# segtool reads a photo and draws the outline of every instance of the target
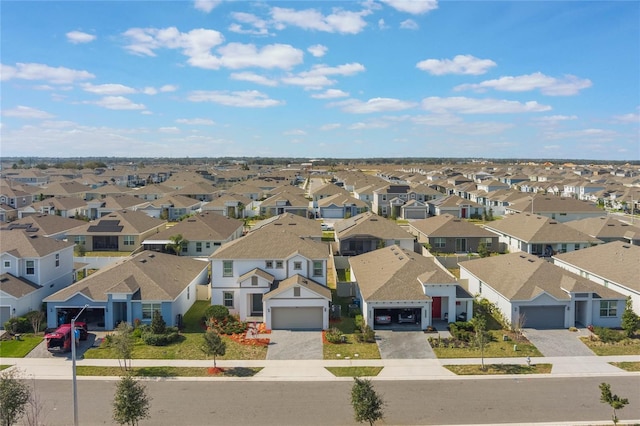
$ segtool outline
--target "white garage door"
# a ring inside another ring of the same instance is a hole
[[[290,307],[277,307],[271,309],[271,321],[272,329],[300,330],[304,329],[311,330],[321,330],[323,327],[323,307],[300,307],[296,308]]]
[[[520,313],[525,315],[525,319],[524,328],[530,328],[548,329],[553,328],[564,328],[565,306],[520,306]]]
[[[4,306],[0,307],[0,328],[3,329],[4,327],[4,323],[10,319],[11,317],[11,307],[9,306]]]
[[[324,218],[343,218],[343,213],[344,215],[342,208],[338,208],[334,209],[330,208],[323,208],[325,209],[321,209],[321,216]]]

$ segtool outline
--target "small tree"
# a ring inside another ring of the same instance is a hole
[[[481,368],[484,372],[485,368],[484,357],[484,350],[486,343],[486,320],[483,315],[475,315],[470,322],[474,326],[475,334],[475,338],[477,346],[481,349]]]
[[[160,311],[156,310],[153,314],[151,325],[151,332],[154,334],[165,334],[166,332],[166,323],[161,314]]]
[[[627,337],[632,337],[638,329],[638,323],[639,319],[638,315],[634,312],[631,297],[629,296],[626,301],[626,306],[621,319],[621,326],[625,332]]]
[[[477,251],[481,258],[489,257],[490,255],[490,253],[487,247],[487,245],[485,241],[480,241],[477,248]]]
[[[117,385],[113,405],[113,418],[118,424],[135,426],[141,420],[149,417],[149,409],[151,398],[147,396],[145,386],[133,379],[129,374],[121,378]]]
[[[22,417],[25,413],[31,394],[29,386],[22,380],[20,370],[10,369],[0,373],[0,419],[3,426],[11,426],[17,423],[18,419]]]
[[[600,402],[610,405],[613,411],[612,416],[612,420],[615,426],[618,422],[616,410],[622,409],[629,403],[628,399],[619,397],[618,395],[612,394],[610,384],[602,382],[599,386],[601,393]]]
[[[373,388],[370,380],[366,379],[361,379],[355,376],[353,386],[351,392],[351,403],[353,407],[355,420],[360,423],[367,422],[372,426],[374,422],[383,418],[383,412],[384,402]]]
[[[133,328],[128,322],[120,322],[117,327],[111,341],[111,345],[115,350],[118,356],[118,360],[120,367],[127,371],[131,366],[131,362],[133,354]]]
[[[45,313],[41,311],[31,311],[26,314],[26,318],[28,319],[31,324],[32,327],[35,334],[39,333],[42,322],[45,318]]]
[[[209,329],[203,336],[203,342],[201,346],[201,350],[208,356],[212,355],[214,358],[214,368],[216,368],[216,356],[224,356],[226,352],[226,343],[216,331]]]
[[[181,251],[184,246],[188,245],[189,241],[183,238],[182,234],[177,234],[169,237],[170,243],[166,244],[166,248],[173,251],[177,256],[180,256]]]

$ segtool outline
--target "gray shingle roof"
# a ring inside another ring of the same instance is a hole
[[[485,229],[501,234],[505,234],[529,243],[593,243],[595,244],[601,241],[566,225],[544,216],[532,215],[528,213],[518,213],[505,216],[503,219],[489,223],[484,225]]]
[[[0,236],[1,242],[0,247],[2,252],[7,252],[19,258],[37,258],[42,257],[69,247],[73,247],[74,243],[72,242],[57,240],[40,235],[28,233],[23,230],[17,229],[12,230],[4,230],[0,231]]]
[[[316,282],[309,278],[297,274],[279,282],[276,288],[267,293],[263,296],[263,300],[269,299],[274,297],[290,288],[291,288],[297,285],[305,288],[320,295],[326,299],[331,300],[331,290],[328,288]]]
[[[405,239],[409,238],[413,239],[413,236],[393,222],[370,212],[366,212],[347,219],[337,221],[334,225],[336,235],[341,239],[345,239],[352,236],[363,235],[368,235],[383,239]]]
[[[449,214],[445,214],[411,222],[410,227],[430,237],[484,237],[488,238],[497,237],[494,233],[466,221],[467,220],[456,218]]]
[[[231,237],[238,229],[243,227],[243,221],[223,216],[213,212],[203,212],[192,216],[146,239],[146,241],[169,240],[171,236],[179,234],[185,239],[192,242],[197,241],[225,241]]]
[[[123,226],[122,232],[117,233],[123,235],[130,235],[141,234],[167,223],[166,221],[150,217],[146,213],[139,211],[122,210],[122,211],[113,212],[96,220],[90,222],[86,224],[73,229],[68,232],[69,236],[82,235],[95,235],[88,230],[92,226],[98,225],[101,220],[119,221],[119,226]],[[103,235],[103,233],[97,235]]]
[[[0,275],[0,290],[8,295],[12,296],[16,298],[20,298],[33,292],[41,287],[26,280],[6,273]]]

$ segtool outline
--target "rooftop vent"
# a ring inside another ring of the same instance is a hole
[[[631,247],[628,245],[622,245],[623,248],[628,249]]]
[[[556,224],[559,222],[554,221],[550,221],[549,224],[554,225],[552,224]]]
[[[141,258],[140,263],[145,263],[148,261],[146,259],[142,259]]]

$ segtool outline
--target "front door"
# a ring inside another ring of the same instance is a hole
[[[467,240],[464,238],[457,238],[456,241],[456,252],[466,252],[467,250]]]
[[[432,318],[436,319],[440,319],[441,317],[441,297],[432,297]]]
[[[262,316],[263,312],[263,308],[262,301],[263,294],[262,293],[258,293],[256,294],[252,294],[251,297],[251,316]]]

